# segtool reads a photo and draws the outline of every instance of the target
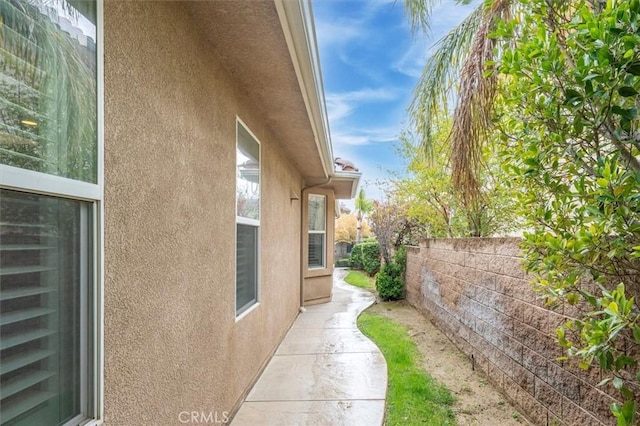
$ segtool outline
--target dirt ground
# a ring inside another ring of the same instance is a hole
[[[428,373],[438,381],[448,387],[456,397],[454,408],[458,425],[465,426],[490,426],[529,425],[526,420],[486,379],[482,373],[474,372],[470,361],[453,344],[446,336],[437,329],[423,316],[406,302],[384,302],[376,304],[369,308],[368,312],[381,314],[405,325],[424,358],[423,366]]]

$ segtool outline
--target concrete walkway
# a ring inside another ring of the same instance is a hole
[[[307,307],[305,312],[300,314],[232,421],[232,426],[281,425],[291,426],[298,425],[336,425],[373,426],[383,424],[387,377],[386,363],[378,348],[357,330],[356,319],[360,312],[373,303],[375,297],[370,293],[345,284],[343,279],[347,271],[335,270],[333,298],[329,303]]]

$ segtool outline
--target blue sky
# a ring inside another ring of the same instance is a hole
[[[407,122],[407,111],[418,78],[435,42],[466,17],[478,2],[465,6],[456,4],[454,0],[443,0],[441,5],[434,9],[431,32],[427,35],[420,33],[412,36],[409,21],[404,12],[402,0],[313,0],[315,21],[334,155],[353,161],[363,174],[361,185],[369,198],[380,199],[383,195],[374,182],[388,178],[388,171],[403,172],[404,164],[395,151],[398,136]]]

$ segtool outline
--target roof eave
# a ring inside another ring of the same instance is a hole
[[[362,174],[358,172],[352,172],[334,171],[332,175],[331,185],[334,186],[339,182],[343,182],[349,185],[349,189],[343,193],[336,192],[336,198],[341,199],[351,199],[355,198],[359,184]]]
[[[324,172],[324,176],[315,178],[322,178],[326,179],[334,175],[333,166],[333,155],[324,94],[324,90],[321,71],[311,3],[311,0],[274,0],[283,31],[292,60],[314,135],[314,142],[320,158]]]

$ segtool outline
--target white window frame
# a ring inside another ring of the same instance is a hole
[[[95,184],[0,164],[0,188],[87,202],[92,203],[91,212],[93,229],[89,230],[93,243],[92,261],[94,265],[91,288],[86,289],[96,296],[91,301],[93,314],[91,335],[92,342],[81,341],[80,345],[82,362],[88,363],[87,350],[90,344],[93,354],[91,362],[94,366],[93,375],[92,404],[93,412],[83,413],[64,424],[67,425],[99,426],[104,423],[104,247],[104,74],[104,41],[103,0],[97,0],[96,9],[96,22],[97,122],[97,183]],[[86,374],[86,364],[81,364],[81,376]],[[86,386],[88,381],[85,377],[81,386]],[[86,310],[89,306],[82,306],[81,309]]]
[[[317,234],[323,234],[322,266],[312,266],[308,264],[308,258],[307,260],[308,270],[312,271],[317,270],[322,270],[327,268],[327,228],[328,224],[327,219],[327,212],[328,198],[326,194],[313,193],[309,193],[307,199],[307,214],[310,214],[309,202],[312,196],[323,197],[324,199],[324,205],[325,209],[324,214],[325,221],[324,226],[324,230],[310,230],[307,222],[307,231],[308,235]],[[311,238],[307,237],[307,254],[309,251],[309,247],[310,239]]]
[[[262,199],[262,145],[260,141],[243,120],[236,116],[235,127],[236,137],[234,170],[237,174],[237,155],[239,138],[238,129],[241,125],[258,145],[258,169],[259,191],[259,212],[257,220],[244,217],[238,215],[237,207],[238,203],[237,194],[237,177],[235,181],[236,194],[235,201],[236,223],[234,229],[234,274],[235,278],[234,285],[234,304],[233,306],[236,323],[256,309],[260,305],[261,297],[261,233]],[[256,282],[255,299],[252,305],[240,311],[236,310],[237,302],[237,237],[237,224],[252,226],[257,228]]]

